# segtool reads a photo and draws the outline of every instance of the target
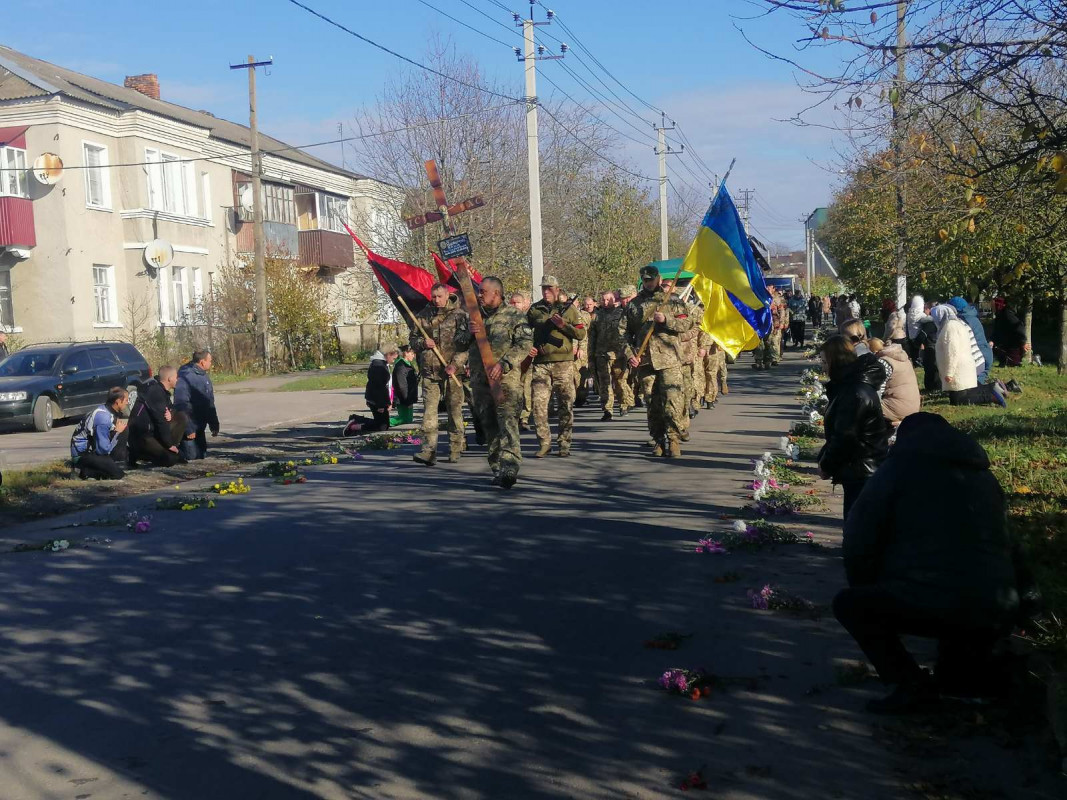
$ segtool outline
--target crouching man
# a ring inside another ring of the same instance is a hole
[[[185,413],[175,410],[170,396],[177,382],[177,369],[172,366],[164,366],[159,369],[158,375],[142,384],[129,418],[129,444],[131,464],[143,461],[159,466],[169,467],[185,460],[179,452],[179,446],[185,433],[188,419]]]
[[[80,479],[92,478],[110,480],[118,480],[126,477],[123,467],[127,459],[127,420],[120,418],[127,406],[129,398],[126,389],[119,387],[109,389],[105,403],[90,412],[76,427],[72,435],[70,446],[73,467],[78,470]]]

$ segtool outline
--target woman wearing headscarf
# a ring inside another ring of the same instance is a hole
[[[918,342],[921,325],[924,320],[929,320],[929,316],[926,311],[924,298],[920,295],[914,295],[908,308],[906,314],[905,332],[910,345],[909,350],[913,360],[918,360],[920,347]]]
[[[956,296],[951,298],[949,302],[956,311],[958,316],[971,330],[975,339],[975,343],[983,358],[983,365],[978,366],[978,383],[984,383],[989,371],[993,365],[993,354],[975,306],[967,302],[963,297]]]
[[[1004,297],[996,297],[993,302],[995,313],[995,319],[993,329],[993,341],[990,343],[997,353],[1001,367],[1008,366],[1019,366],[1022,361],[1026,341],[1025,326],[1016,313],[1008,307]]]
[[[900,346],[907,353],[907,347],[908,341],[906,333],[906,315],[904,311],[894,309],[887,317],[883,340]]]
[[[968,326],[959,320],[955,310],[951,305],[941,304],[932,309],[931,316],[937,327],[936,355],[943,390],[948,392],[951,405],[998,404],[1006,408],[1006,393],[996,384],[978,385],[978,372],[975,355],[976,345],[972,346],[975,337]]]

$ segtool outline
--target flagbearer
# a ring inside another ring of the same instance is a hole
[[[462,412],[464,396],[462,384],[456,380],[461,377],[468,360],[467,350],[471,342],[467,314],[459,307],[459,298],[439,282],[431,288],[431,302],[416,316],[427,338],[416,325],[411,332],[410,345],[418,355],[422,376],[422,392],[424,403],[423,425],[424,435],[423,449],[412,458],[417,462],[432,467],[436,462],[439,408],[441,399],[445,399],[448,417],[447,428],[450,446],[448,462],[457,463],[465,441]]]
[[[527,316],[533,332],[533,343],[528,355],[533,359],[534,374],[532,384],[533,416],[540,447],[535,456],[541,459],[549,453],[551,445],[551,431],[548,419],[548,408],[553,389],[558,395],[558,453],[560,457],[569,457],[573,430],[573,410],[576,394],[575,367],[575,344],[584,341],[587,335],[586,326],[575,306],[561,302],[558,279],[544,275],[541,286],[542,300],[531,306]]]
[[[685,304],[666,296],[659,271],[653,264],[641,268],[642,289],[628,306],[620,324],[620,335],[625,341],[625,355],[631,367],[636,370],[641,394],[649,398],[648,417],[649,430],[654,443],[653,455],[681,456],[680,442],[683,432],[680,423],[685,413],[684,382],[682,373],[683,347],[680,337],[691,329],[694,323]],[[651,330],[647,348],[637,357],[646,335]]]

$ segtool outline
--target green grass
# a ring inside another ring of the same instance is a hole
[[[65,462],[57,461],[46,465],[19,470],[8,470],[3,473],[3,483],[0,487],[0,509],[10,499],[17,496],[21,496],[32,490],[52,485],[56,480],[70,478],[70,468]]]
[[[307,391],[345,389],[367,386],[367,371],[360,371],[333,373],[297,379],[282,385],[277,391]]]
[[[940,394],[924,399],[924,410],[942,415],[954,425],[974,436],[989,455],[993,471],[1003,487],[1008,501],[1009,524],[1019,537],[1028,554],[1048,609],[1062,619],[1067,619],[1067,376],[1058,376],[1053,367],[1027,367],[993,370],[993,375],[1006,382],[1015,377],[1024,390],[1021,395],[1011,394],[1007,410],[994,406],[950,406],[946,395]]]

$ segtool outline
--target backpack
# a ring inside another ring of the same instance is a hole
[[[94,429],[94,421],[97,413],[104,409],[98,407],[89,412],[76,426],[71,436],[70,447],[72,458],[76,458],[87,453],[95,453],[96,447]],[[75,446],[78,441],[85,441],[86,445],[84,452],[78,452]]]

